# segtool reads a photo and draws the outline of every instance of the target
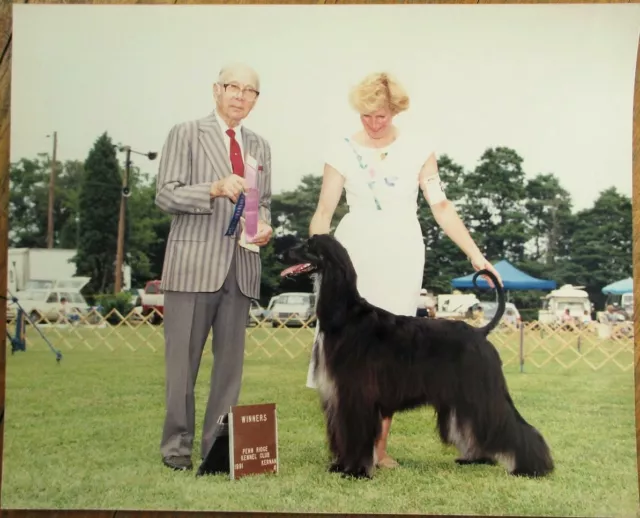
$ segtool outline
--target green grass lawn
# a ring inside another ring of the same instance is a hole
[[[95,331],[86,331],[91,350],[81,344],[79,335],[66,331],[46,331],[65,355],[60,365],[41,339],[32,336],[28,351],[7,356],[7,371],[2,508],[11,508],[199,510],[248,510],[308,512],[403,513],[592,516],[635,516],[638,502],[635,439],[633,370],[622,371],[614,366],[595,372],[580,364],[567,371],[550,365],[537,369],[525,362],[525,372],[520,374],[517,361],[504,366],[514,399],[524,416],[541,430],[552,448],[558,470],[548,479],[532,480],[509,478],[501,467],[458,467],[454,462],[456,451],[441,446],[434,429],[435,421],[429,409],[396,416],[390,438],[390,452],[403,466],[395,471],[378,471],[373,481],[352,481],[327,473],[324,428],[315,391],[305,388],[310,332],[292,339],[286,348],[295,359],[282,352],[271,359],[258,352],[247,358],[240,404],[277,402],[279,422],[280,474],[231,481],[222,476],[196,479],[194,473],[175,473],[161,465],[158,447],[163,419],[164,373],[161,328],[148,330],[144,340],[126,329],[111,333],[107,343],[98,339]],[[199,460],[199,440],[212,360],[207,348],[197,384],[197,433],[193,459],[196,466]],[[268,328],[252,335],[267,350],[278,350]],[[285,330],[279,336],[294,336]],[[249,350],[256,350],[253,338]]]

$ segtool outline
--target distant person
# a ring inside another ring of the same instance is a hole
[[[418,298],[417,309],[416,316],[421,317],[426,317],[430,315],[428,310],[430,302],[428,295],[427,290],[423,288],[420,290],[420,294]]]
[[[561,320],[561,328],[566,330],[570,330],[570,331],[575,329],[575,321],[574,317],[571,316],[569,308],[565,308],[564,312],[562,313]]]
[[[482,305],[476,305],[473,309],[473,315],[472,313],[473,318],[483,322],[484,318],[484,309]]]
[[[76,310],[68,304],[68,301],[66,297],[61,297],[60,301],[60,305],[59,312],[64,322],[65,321],[73,324],[79,322],[80,316]]]
[[[191,458],[195,424],[194,389],[204,346],[209,332],[213,330],[214,366],[211,373],[210,389],[202,431],[201,456],[206,456],[219,432],[218,422],[239,399],[243,367],[246,325],[251,298],[259,298],[261,267],[259,248],[266,245],[271,237],[271,149],[265,139],[242,124],[256,104],[261,89],[258,74],[246,65],[232,65],[221,70],[213,89],[216,109],[204,118],[178,124],[171,128],[163,148],[157,180],[156,205],[172,216],[171,229],[167,240],[161,286],[164,291],[164,321],[166,376],[166,412],[160,448],[164,465],[177,470],[193,469]],[[253,246],[244,242],[242,221],[230,236],[226,236],[238,197],[245,190],[244,163],[249,155],[257,160],[260,201],[258,233]]]
[[[615,306],[613,305],[608,305],[606,310],[605,317],[606,321],[610,323],[615,323],[620,321],[621,320],[619,316]]]
[[[503,320],[508,326],[517,327],[518,325],[518,316],[516,312],[513,307],[507,307],[505,310]]]
[[[346,194],[349,211],[340,222],[334,235],[347,249],[357,273],[357,287],[361,295],[371,303],[398,315],[416,316],[416,301],[422,285],[425,260],[425,245],[418,217],[418,196],[420,191],[430,207],[436,221],[450,239],[466,254],[475,270],[486,268],[501,278],[476,245],[453,205],[446,197],[439,177],[436,156],[431,143],[421,135],[400,129],[394,123],[395,116],[409,109],[409,97],[403,86],[388,73],[374,73],[365,77],[351,92],[350,101],[362,124],[359,130],[338,135],[327,152],[320,196],[309,229],[311,235],[328,233],[335,210],[344,190]],[[398,463],[387,454],[386,445],[392,416],[383,419],[381,438],[375,446],[379,467],[396,467]],[[312,356],[307,379],[307,387],[316,388]]]

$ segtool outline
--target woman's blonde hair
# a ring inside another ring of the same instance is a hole
[[[368,114],[388,106],[394,116],[397,114],[408,109],[410,104],[408,95],[403,86],[388,73],[381,72],[369,74],[352,89],[349,96],[349,101],[353,108],[361,114]]]

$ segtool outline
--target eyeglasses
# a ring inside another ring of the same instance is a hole
[[[247,100],[251,101],[255,100],[258,96],[259,92],[251,88],[241,89],[238,85],[227,83],[222,85],[226,92],[230,93],[233,97],[234,96],[240,95]]]

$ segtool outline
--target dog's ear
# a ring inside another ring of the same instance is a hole
[[[317,234],[314,234],[309,237],[306,242],[307,248],[308,251],[317,255],[318,251],[317,243],[318,239]]]
[[[302,241],[300,242],[295,242],[289,246],[287,250],[283,252],[283,257],[284,261],[292,263],[298,261],[300,254],[304,252],[307,247],[306,241]]]

